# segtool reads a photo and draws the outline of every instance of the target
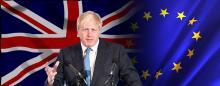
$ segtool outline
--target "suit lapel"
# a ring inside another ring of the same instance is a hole
[[[76,48],[78,48],[76,50],[78,51],[74,51],[73,54],[75,53],[77,55],[73,55],[72,59],[73,57],[72,62],[72,63],[74,66],[75,68],[76,66],[77,70],[83,74],[84,74],[84,66],[83,62],[84,64],[83,60],[84,62],[82,55],[82,49],[80,44],[78,44]]]
[[[104,47],[106,46],[103,42],[105,41],[100,40],[99,47],[98,45],[97,57],[96,58],[94,71],[92,80],[91,85],[92,86],[94,86],[97,78],[98,78],[100,73],[99,74],[100,70],[104,70],[102,69],[104,65],[103,66],[105,58],[104,55],[106,55],[106,50],[103,49],[107,49]]]

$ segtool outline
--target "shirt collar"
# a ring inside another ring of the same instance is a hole
[[[99,42],[99,38],[97,42],[94,46],[90,47],[92,50],[93,51],[97,51]],[[87,48],[81,41],[81,45],[83,53],[84,53]]]

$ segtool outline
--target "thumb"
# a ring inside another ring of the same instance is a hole
[[[45,71],[48,71],[49,65],[48,67],[48,62],[46,62],[46,64],[44,66]]]
[[[59,63],[61,62],[57,61],[56,61],[55,65],[53,67],[53,71],[56,71],[58,66],[59,66]]]

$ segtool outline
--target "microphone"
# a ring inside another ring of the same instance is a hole
[[[72,69],[72,71],[76,74],[83,80],[86,85],[87,85],[87,83],[83,76],[75,67],[70,64],[67,65]]]
[[[107,84],[111,79],[111,86],[114,86],[114,82],[113,78],[115,70],[117,66],[115,59],[115,57],[112,62],[112,66],[110,72],[110,77],[103,83]]]
[[[116,67],[116,63],[113,63],[111,70],[110,75],[113,75]]]

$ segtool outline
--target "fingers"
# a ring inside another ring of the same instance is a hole
[[[54,66],[56,68],[57,68],[60,62],[58,61],[57,61]]]
[[[53,67],[53,69],[54,73],[57,69],[57,67],[58,67],[60,62],[58,60]]]
[[[48,61],[45,65],[45,70],[48,77],[48,83],[51,84],[53,83],[55,76],[57,73],[57,71],[56,70],[59,64],[59,61],[57,61],[53,67],[49,67],[48,65]]]
[[[46,74],[50,77],[55,75],[57,75],[53,73],[55,73],[57,68],[59,64],[59,61],[57,61],[53,67],[49,67],[48,65],[48,61],[45,65],[45,69],[44,67]]]
[[[57,67],[58,67],[60,62],[58,61],[56,61],[56,62],[52,68],[48,66],[48,62],[47,61],[45,65],[44,65],[46,73],[47,71],[48,73],[49,69],[52,69],[53,72],[56,72]]]
[[[48,63],[47,61],[46,64],[43,66],[46,68],[44,68],[46,72],[47,72],[49,68]]]
[[[45,65],[45,71],[48,77],[53,77],[57,74],[56,70],[59,64],[59,61],[57,61],[53,67],[49,67],[48,65],[48,61]]]
[[[47,79],[49,86],[52,86],[53,82],[54,82],[55,76],[57,73],[58,72],[54,72],[54,74],[53,72],[49,78],[49,75]]]
[[[49,67],[51,68],[47,69],[51,71],[49,72],[48,73],[48,80],[47,78],[48,84],[52,85],[54,81],[55,77],[57,73],[56,70],[54,73],[53,70],[54,68]]]

